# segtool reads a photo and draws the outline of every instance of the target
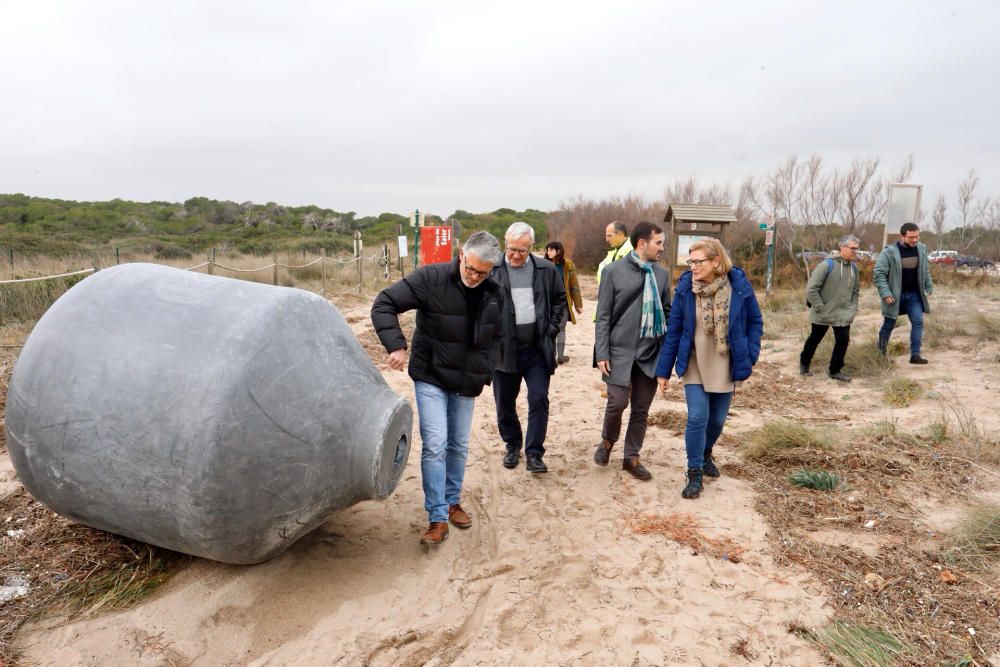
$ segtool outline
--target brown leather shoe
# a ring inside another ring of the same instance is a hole
[[[608,465],[610,459],[610,455],[614,445],[615,444],[603,439],[597,446],[594,453],[594,462],[598,465],[604,466]]]
[[[446,522],[432,522],[421,538],[420,543],[426,545],[439,545],[447,538],[449,530]]]
[[[463,510],[460,504],[454,504],[449,506],[448,514],[451,524],[458,528],[463,529],[471,528],[472,520],[469,514]]]
[[[624,459],[623,465],[623,469],[631,474],[636,478],[643,481],[649,481],[652,477],[651,473],[641,464],[638,457]]]

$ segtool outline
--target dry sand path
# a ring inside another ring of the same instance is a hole
[[[752,509],[755,499],[747,482],[725,476],[709,483],[701,500],[682,501],[683,442],[676,428],[650,428],[642,458],[655,477],[644,484],[622,472],[619,447],[608,468],[597,468],[590,459],[604,411],[598,372],[591,368],[593,282],[585,279],[586,308],[579,325],[569,327],[568,362],[553,377],[547,460],[551,473],[539,476],[503,468],[490,390],[477,401],[463,502],[475,519],[469,531],[453,531],[444,545],[428,552],[417,541],[425,524],[419,475],[419,443],[415,443],[403,481],[388,501],[363,503],[341,513],[272,562],[243,568],[198,560],[147,601],[130,610],[71,621],[49,621],[23,633],[19,644],[29,662],[66,665],[400,665],[545,664],[568,665],[822,665],[823,658],[788,630],[790,624],[819,627],[829,616],[820,586],[801,573],[775,569],[767,554],[766,524]],[[810,400],[848,425],[890,418],[918,421],[929,412],[926,400],[896,412],[877,404],[877,388],[864,380],[845,387],[820,376],[804,381],[793,375],[801,336],[796,330],[767,344],[760,367],[770,373],[766,387],[796,400]],[[931,366],[906,368],[908,375],[953,396],[996,428],[996,412],[989,404],[1000,381],[995,364],[976,363],[995,352],[970,341],[966,349],[937,354]],[[707,536],[731,540],[745,549],[741,563],[694,551],[662,536],[633,534],[627,519],[636,512],[663,517],[695,511]],[[738,433],[759,426],[766,414],[751,407],[735,408],[728,429]],[[346,308],[346,317],[363,342],[372,343],[366,305]],[[387,370],[381,355],[375,357],[392,388],[412,400],[412,384],[405,374]],[[679,391],[654,401],[653,412],[684,412]],[[859,320],[854,340],[862,340],[878,318],[873,312]],[[950,509],[926,500],[927,520]],[[720,446],[722,468],[738,454]]]
[[[419,475],[419,443],[415,443],[403,481],[388,501],[362,503],[340,514],[274,561],[248,568],[199,560],[177,576],[159,593],[133,609],[62,623],[53,620],[22,634],[24,656],[41,664],[234,665],[334,664],[338,665],[505,664],[607,665],[722,664],[818,664],[821,656],[787,630],[790,624],[820,626],[827,616],[820,588],[798,573],[775,570],[766,554],[765,524],[755,512],[748,483],[723,476],[696,502],[680,499],[684,460],[682,439],[670,429],[650,428],[643,459],[655,477],[648,483],[637,482],[621,470],[620,448],[608,468],[599,468],[590,460],[603,414],[600,378],[591,366],[593,287],[588,281],[586,308],[579,325],[569,327],[568,363],[553,377],[547,460],[551,473],[539,476],[503,468],[490,390],[477,401],[463,502],[475,518],[472,530],[453,531],[444,545],[429,552],[417,542],[425,523]],[[740,563],[697,553],[662,536],[633,534],[626,519],[635,512],[661,516],[696,511],[706,535],[730,539],[747,550]],[[412,401],[412,384],[404,374],[385,370],[384,358],[376,358],[393,388]],[[370,336],[366,305],[344,312],[360,337]],[[683,406],[658,397],[652,410],[683,410]],[[734,418],[734,429],[759,422],[748,414]],[[721,451],[722,464],[736,454]]]

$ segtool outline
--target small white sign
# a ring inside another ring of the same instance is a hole
[[[408,245],[408,237],[404,235],[397,237],[398,245],[398,257],[407,257],[408,255],[407,249]]]
[[[774,234],[773,230],[768,229],[770,230],[766,230],[765,237],[765,246],[769,246],[773,244],[773,238]]]

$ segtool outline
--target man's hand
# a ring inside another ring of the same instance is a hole
[[[602,360],[597,362],[597,367],[602,373],[606,375],[610,375],[611,369],[609,360]]]
[[[894,297],[890,295],[883,298],[884,304],[885,302],[887,305],[891,305],[896,302],[895,301]]]
[[[669,378],[659,377],[658,376],[657,380],[659,387],[660,393],[665,394],[668,387]]]
[[[401,348],[390,353],[388,358],[388,362],[391,369],[399,371],[403,370],[406,366],[407,360],[407,352],[405,348]]]
[[[583,310],[584,309],[580,306],[574,306],[577,313],[578,314],[582,314]]]

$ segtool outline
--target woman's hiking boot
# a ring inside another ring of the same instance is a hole
[[[682,492],[682,497],[688,499],[698,498],[703,488],[703,472],[702,468],[688,468],[687,473],[687,484]]]
[[[716,478],[721,477],[721,471],[715,463],[713,457],[709,454],[704,456],[702,471],[705,476]]]

